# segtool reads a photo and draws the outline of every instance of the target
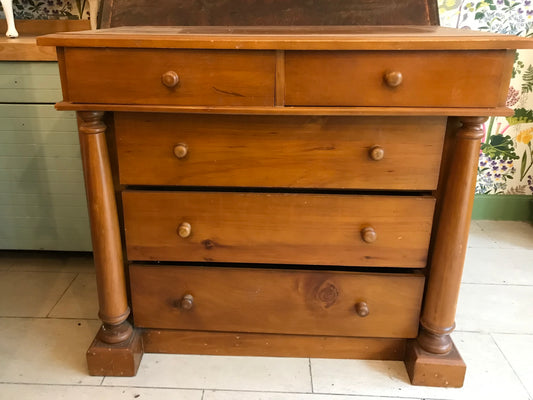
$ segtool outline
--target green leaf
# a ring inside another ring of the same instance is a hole
[[[515,125],[521,123],[529,123],[533,122],[533,110],[528,110],[524,108],[516,108],[515,111],[514,115],[510,117],[506,117],[507,122],[508,120],[509,125]]]
[[[482,12],[478,12],[475,14],[475,18],[476,20],[480,19],[483,19],[484,15],[484,13]]]
[[[493,135],[489,138],[488,142],[481,144],[481,151],[493,160],[515,160],[519,158],[516,154],[514,149],[513,144],[512,138],[508,135],[503,135],[499,134],[497,135]]]
[[[522,156],[521,167],[520,172],[521,180],[522,180],[525,174],[526,167],[527,161],[527,154],[525,149],[524,152]]]

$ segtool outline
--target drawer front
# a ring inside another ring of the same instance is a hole
[[[265,106],[274,104],[275,71],[275,53],[266,51],[223,51],[175,50],[169,51],[153,49],[134,50],[130,49],[112,49],[66,48],[65,52],[67,71],[76,71],[67,75],[68,100],[73,102],[88,103],[145,104],[189,105]]]
[[[401,274],[382,274],[236,268],[151,266],[131,265],[130,270],[132,301],[135,326],[162,329],[182,329],[320,335],[391,337],[411,338],[417,335],[421,300],[423,292],[424,280],[423,275]]]
[[[404,267],[425,267],[435,200],[430,197],[297,194],[125,191],[123,195],[125,233],[128,259],[133,260],[264,263]]]
[[[228,116],[116,113],[115,123],[121,183],[133,185],[175,185],[210,186],[332,188],[434,190],[437,185],[446,119],[442,117],[366,117]]]
[[[290,51],[286,53],[286,94],[285,101],[286,105],[307,106],[407,106],[440,107],[482,107],[505,106],[506,99],[514,55],[510,50],[464,52],[458,51],[414,51],[302,52]],[[465,68],[466,65],[479,65],[481,68]]]

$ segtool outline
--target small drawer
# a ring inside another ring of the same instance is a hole
[[[135,326],[149,328],[293,334],[413,338],[417,335],[419,314],[425,278],[419,274],[384,274],[238,268],[152,266],[130,265],[130,276],[133,315]]]
[[[168,185],[201,186],[328,188],[419,190],[434,190],[437,185],[446,121],[445,117],[319,117],[297,116],[226,116],[130,113],[115,113],[115,126],[120,172],[120,183],[128,185]]]
[[[287,51],[285,58],[286,85],[285,100],[286,105],[303,106],[400,106],[423,107],[484,107],[505,106],[511,70],[515,52],[502,50],[489,51],[361,51],[355,52],[337,51],[333,52],[319,51],[307,52]],[[480,68],[465,68],[465,65],[478,65]]]
[[[126,248],[129,260],[179,261],[200,262],[270,263],[361,266],[407,267],[422,268],[426,263],[434,206],[434,198],[427,196],[369,196],[306,194],[183,192],[125,191],[123,197]]]
[[[225,51],[134,49],[111,49],[67,48],[65,52],[66,65],[69,71],[76,71],[68,74],[66,84],[69,101],[81,103],[100,103],[162,105],[254,106],[271,106],[274,102],[275,72],[275,53],[266,51]]]

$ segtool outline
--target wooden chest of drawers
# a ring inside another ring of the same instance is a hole
[[[308,28],[188,28],[126,28],[43,37],[40,43],[57,46],[61,66],[64,101],[56,107],[77,111],[92,226],[102,328],[87,354],[91,374],[134,375],[143,351],[215,354],[239,354],[404,359],[414,385],[461,386],[466,368],[451,340],[470,217],[477,159],[486,116],[509,114],[505,101],[516,47],[531,47],[531,42],[512,37],[462,32],[436,27],[323,27],[319,34]]]

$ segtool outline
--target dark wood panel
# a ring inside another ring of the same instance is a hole
[[[291,106],[407,106],[430,107],[490,107],[505,106],[512,65],[514,61],[514,52],[503,50],[469,52],[435,51],[413,52],[409,51],[371,52],[326,52],[320,51],[314,52],[288,51],[285,56],[285,94],[285,104]],[[484,66],[478,69],[463,68],[466,64]],[[397,77],[396,82],[387,77],[392,75]]]
[[[244,269],[199,267],[142,266],[130,265],[130,275],[135,326],[164,329],[185,329],[321,335],[393,337],[407,338],[416,336],[418,329],[418,319],[424,283],[423,275],[403,274],[375,274],[286,270]],[[365,313],[358,311],[365,306]]]
[[[432,190],[436,188],[446,119],[442,117],[392,117],[384,118],[361,117],[229,116],[115,113],[121,183],[131,185],[168,185],[321,188],[395,189],[406,190]],[[174,153],[181,149],[184,155]]]
[[[436,0],[274,0],[270,1],[258,0],[159,0],[156,7],[153,0],[103,0],[100,27],[105,28],[121,26],[131,26],[164,25],[169,26],[192,25],[308,25],[438,25],[439,21],[437,4]]]
[[[132,260],[193,261],[305,264],[397,267],[425,267],[433,215],[434,199],[430,197],[297,194],[125,191],[123,197],[126,241],[128,258]]]

